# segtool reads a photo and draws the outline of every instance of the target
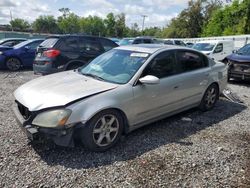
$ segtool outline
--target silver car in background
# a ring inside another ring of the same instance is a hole
[[[18,88],[14,93],[15,99],[15,104],[14,111],[22,129],[25,131],[30,139],[36,139],[41,137],[52,139],[56,144],[64,146],[74,146],[74,138],[79,138],[86,147],[93,151],[103,151],[113,146],[118,141],[122,134],[127,133],[142,126],[191,108],[198,107],[204,111],[209,110],[213,108],[220,94],[225,87],[227,82],[227,71],[226,66],[222,63],[216,62],[199,52],[188,48],[182,47],[150,44],[152,45],[142,45],[124,46],[116,48],[98,57],[87,65],[76,70],[53,74],[48,76],[38,78],[27,83]]]

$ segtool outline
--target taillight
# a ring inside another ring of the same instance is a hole
[[[50,50],[44,51],[43,54],[45,56],[51,58],[57,57],[60,53],[60,51],[58,50],[52,49]]]

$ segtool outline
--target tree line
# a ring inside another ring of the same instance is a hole
[[[137,23],[134,23],[129,27],[125,25],[126,17],[125,13],[115,14],[111,13],[107,14],[105,18],[95,16],[81,17],[70,11],[70,8],[63,8],[59,9],[61,16],[56,18],[51,15],[47,15],[39,16],[34,22],[30,24],[25,20],[18,18],[15,19],[10,22],[10,27],[15,30],[22,31],[32,31],[40,33],[60,34],[77,33],[81,33],[101,36],[122,38],[123,37],[133,37],[142,35],[166,38],[191,38],[196,37],[217,36],[241,34],[250,34],[250,0],[235,0],[226,6],[223,0],[190,0],[188,3],[188,7],[180,12],[178,16],[170,20],[165,27],[152,27],[146,28],[143,32]]]

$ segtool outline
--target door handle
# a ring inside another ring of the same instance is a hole
[[[174,86],[174,89],[178,89],[180,87],[178,86]]]

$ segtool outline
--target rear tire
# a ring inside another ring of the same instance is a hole
[[[211,110],[215,105],[219,97],[219,89],[217,85],[215,84],[211,84],[207,89],[205,92],[201,102],[199,106],[200,110],[205,111]]]
[[[20,69],[22,65],[21,61],[19,59],[12,57],[10,59],[9,57],[6,61],[6,66],[8,70],[12,71],[16,71]]]
[[[81,129],[80,137],[81,141],[86,148],[92,151],[101,152],[108,150],[110,148],[116,144],[120,138],[123,130],[124,125],[122,115],[121,117],[120,113],[114,110],[106,110],[102,112],[101,112],[94,116],[91,120],[87,122],[86,126]]]

